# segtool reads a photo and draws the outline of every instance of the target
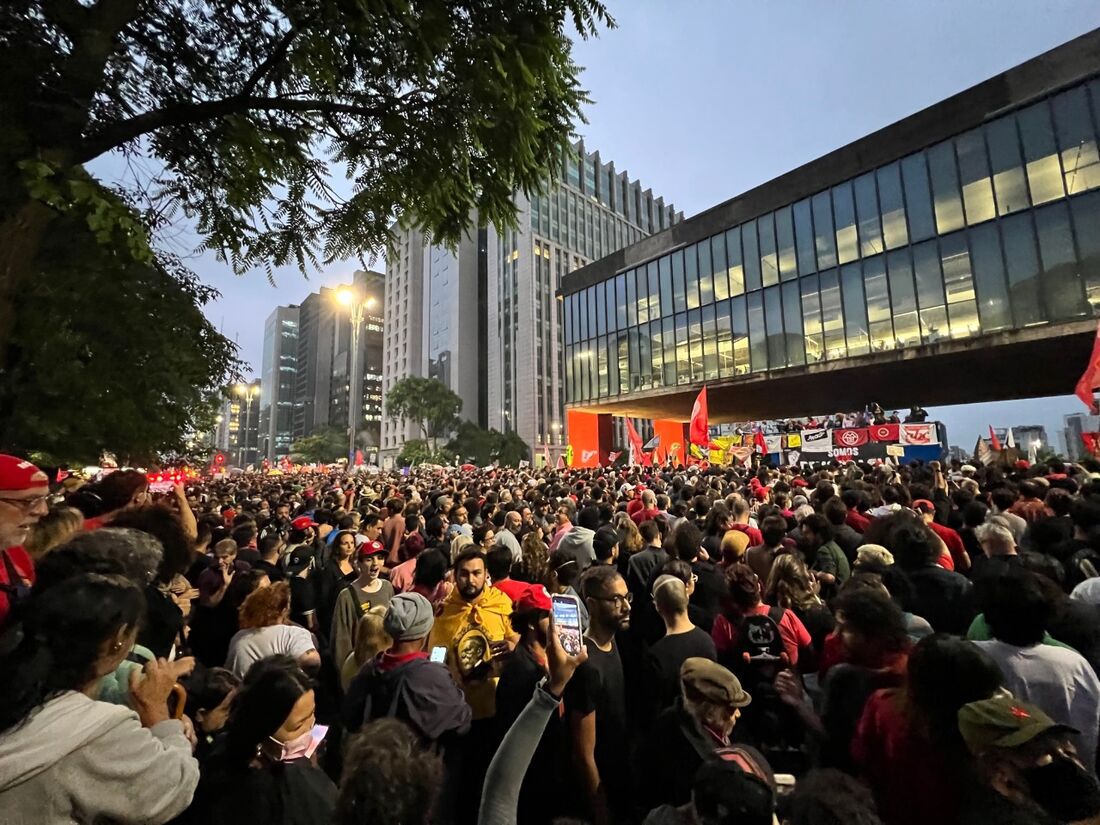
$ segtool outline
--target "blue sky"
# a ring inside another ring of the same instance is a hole
[[[586,68],[582,80],[594,100],[587,113],[589,124],[577,127],[584,141],[690,216],[1094,28],[1100,27],[1100,2],[1089,0],[917,0],[890,3],[883,0],[786,0],[782,2],[617,0],[608,4],[619,28],[575,47],[576,60]],[[190,260],[191,267],[222,292],[222,299],[208,309],[210,319],[241,345],[242,354],[259,372],[264,320],[275,306],[299,301],[320,286],[347,282],[356,264],[337,265],[304,279],[296,270],[279,272],[273,289],[260,271],[239,278],[207,253]],[[1043,424],[1055,445],[1063,414],[1084,410],[1079,400],[1067,397],[932,409],[947,424],[951,442],[969,448],[988,425]]]

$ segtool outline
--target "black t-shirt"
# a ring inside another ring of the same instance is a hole
[[[696,657],[717,661],[716,647],[710,635],[697,626],[687,632],[664,636],[651,647],[645,656],[643,688],[649,695],[648,709],[652,718],[671,705],[680,694],[680,668],[686,659]]]
[[[596,728],[595,762],[614,808],[623,803],[629,788],[627,761],[627,718],[623,669],[617,645],[613,640],[610,652],[601,650],[591,639],[586,639],[588,658],[577,670],[566,688],[563,698],[567,715],[586,716],[594,711]]]
[[[252,565],[253,569],[261,570],[267,573],[269,579],[272,583],[286,579],[285,573],[278,565],[265,561],[261,559]]]
[[[692,563],[692,571],[697,577],[695,588],[690,600],[691,604],[696,606],[705,613],[706,619],[699,624],[703,629],[709,632],[715,618],[721,610],[723,599],[728,595],[728,588],[723,574],[718,566],[714,562],[698,560]]]

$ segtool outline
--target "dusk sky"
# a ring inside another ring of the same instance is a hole
[[[608,4],[619,28],[575,47],[576,61],[586,68],[582,80],[594,100],[578,130],[589,150],[596,149],[690,216],[1099,26],[1100,2],[1093,0],[923,0],[916,2],[789,0],[782,2],[621,0]],[[223,295],[207,312],[212,321],[240,344],[242,355],[259,373],[264,321],[276,305],[299,302],[320,286],[347,282],[357,263],[329,267],[306,280],[296,270],[279,272],[273,289],[261,271],[239,278],[211,255],[203,253],[188,263]],[[1078,399],[1066,397],[931,409],[932,414],[947,423],[951,443],[969,448],[988,425],[1043,424],[1056,447],[1064,413],[1084,411]]]

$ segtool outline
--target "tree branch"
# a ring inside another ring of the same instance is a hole
[[[297,35],[298,31],[297,27],[291,26],[268,56],[259,64],[246,81],[239,95],[244,96],[251,95],[259,82],[272,67],[285,56],[292,42]]]
[[[315,99],[293,99],[285,97],[258,97],[238,95],[228,98],[192,104],[180,104],[148,112],[113,124],[90,135],[77,149],[75,163],[85,163],[144,134],[163,128],[183,126],[246,111],[263,110],[294,112],[314,112],[324,114],[345,114],[363,117],[377,117],[384,112],[379,108]]]

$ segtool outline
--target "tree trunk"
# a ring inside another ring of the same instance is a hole
[[[35,265],[44,235],[50,224],[56,218],[56,212],[42,202],[28,198],[15,210],[5,215],[0,222],[0,357],[0,373],[5,372],[15,363],[16,355],[9,346],[10,338],[14,324],[14,305],[15,297],[34,271]]]

